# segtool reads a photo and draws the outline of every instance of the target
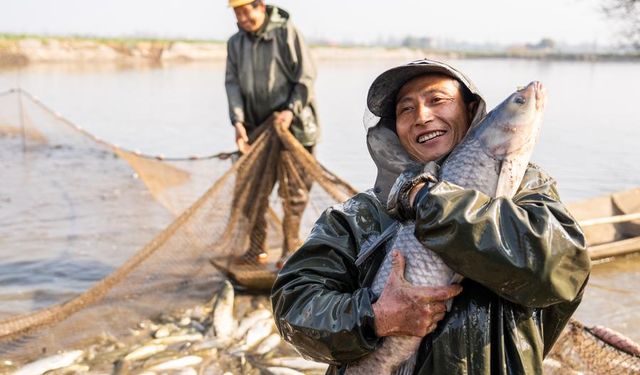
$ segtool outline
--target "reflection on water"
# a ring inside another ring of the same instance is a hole
[[[171,222],[172,216],[154,200],[150,193],[125,162],[115,157],[111,150],[73,130],[28,100],[20,100],[23,112],[13,117],[11,109],[15,109],[19,95],[0,96],[0,165],[2,172],[0,187],[0,291],[0,316],[37,309],[66,299],[85,290],[117,267],[130,256],[133,250],[142,248],[162,228]]]
[[[54,259],[40,258],[11,262],[3,262],[0,266],[0,318],[19,312],[32,311],[69,299],[92,286],[95,282],[114,270],[115,266],[93,259],[83,259],[78,256],[70,257],[68,253]]]
[[[175,156],[211,154],[234,149],[232,128],[229,123],[224,85],[224,62],[156,66],[104,65],[39,65],[18,69],[0,70],[0,90],[19,86],[38,96],[48,105],[101,138],[130,149],[138,149],[146,153]],[[471,77],[484,95],[491,109],[517,87],[537,79],[546,85],[549,95],[542,134],[533,159],[555,177],[564,200],[573,201],[640,185],[640,151],[636,143],[640,136],[640,110],[637,106],[637,89],[640,85],[640,63],[543,62],[539,61],[482,59],[449,61]],[[382,59],[374,61],[324,61],[319,64],[316,91],[323,134],[317,152],[318,160],[360,189],[369,188],[376,173],[365,146],[362,118],[367,90],[373,79],[385,69],[406,62]],[[105,275],[116,265],[113,260],[93,259],[94,263],[81,261],[82,255],[72,254],[63,262],[45,256],[12,252],[7,242],[0,237],[0,263],[6,272],[0,272],[0,316],[9,309],[7,300],[29,300],[28,310],[64,299]],[[617,261],[596,266],[577,317],[588,323],[609,325],[639,340],[640,323],[632,308],[638,305],[640,293],[630,288],[640,283],[640,257],[628,257]],[[47,245],[40,236],[22,236],[20,241],[31,241],[35,254],[46,254]],[[12,185],[14,190],[0,190],[0,198],[21,199],[20,185]],[[24,231],[25,223],[13,223],[4,208],[1,213],[3,222],[18,232]],[[113,250],[119,263],[132,254],[131,246]],[[21,286],[40,284],[38,291],[19,296]],[[98,187],[98,181],[84,181],[87,191]],[[51,200],[64,199],[51,189]],[[139,223],[147,222],[143,215],[138,217]],[[24,269],[19,272],[8,272],[12,269]]]
[[[593,267],[592,274],[581,305],[575,317],[587,324],[594,324],[605,325],[621,332],[640,343],[640,315],[636,312],[640,302],[640,293],[637,287],[640,280],[640,253],[616,259],[600,262]]]

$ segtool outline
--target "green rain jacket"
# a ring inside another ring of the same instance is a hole
[[[254,33],[249,33],[241,29],[229,39],[227,46],[227,56],[225,84],[229,106],[230,119],[232,124],[239,122],[244,124],[249,134],[275,111],[290,109],[295,114],[291,129],[295,137],[305,146],[315,145],[318,134],[318,126],[313,85],[316,75],[315,69],[310,53],[301,36],[289,19],[289,14],[284,10],[267,5],[267,20],[260,30]]]
[[[536,166],[530,165],[514,198],[495,198],[442,181],[434,185],[427,194],[421,194],[416,206],[416,236],[425,246],[439,254],[449,267],[464,276],[462,293],[454,298],[452,308],[434,331],[423,339],[419,351],[415,374],[542,374],[542,359],[549,351],[581,300],[590,270],[590,263],[582,231],[560,200],[553,179]],[[395,222],[386,212],[385,205],[390,186],[398,175],[410,161],[390,127],[378,125],[368,130],[367,139],[370,152],[379,169],[375,188],[328,209],[320,217],[303,245],[286,263],[273,286],[271,298],[276,323],[282,336],[306,357],[331,364],[327,374],[338,374],[345,365],[374,351],[382,339],[375,335],[372,304],[374,299],[370,286],[385,255],[386,243],[380,240],[382,232]],[[377,242],[376,251],[357,267],[356,262],[359,252]],[[484,115],[484,104],[474,87],[468,87],[481,101],[473,125]]]

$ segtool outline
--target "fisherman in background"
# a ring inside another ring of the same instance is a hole
[[[311,55],[301,35],[289,19],[289,14],[284,10],[272,5],[266,5],[263,0],[229,0],[228,5],[232,7],[236,17],[239,31],[228,40],[225,84],[229,106],[230,120],[235,129],[235,138],[238,149],[243,154],[249,152],[258,127],[271,117],[274,124],[288,128],[308,152],[312,153],[318,136],[318,125],[315,102],[314,83],[316,74]],[[287,200],[283,221],[283,259],[299,246],[299,232],[302,214],[308,202],[308,192],[311,186],[311,178],[302,175],[302,181],[289,180],[283,185],[280,177],[279,195]],[[267,223],[265,217],[269,202],[257,202],[255,207],[262,211],[250,231],[250,247],[244,256],[243,261],[263,263],[266,259],[266,237]]]
[[[316,360],[330,363],[329,374],[343,373],[347,365],[373,352],[385,336],[404,335],[424,337],[418,351],[414,374],[542,374],[542,362],[580,302],[590,269],[584,234],[559,199],[554,180],[537,166],[530,164],[515,196],[495,198],[442,181],[425,184],[421,176],[404,181],[397,177],[417,164],[441,163],[469,130],[485,116],[485,102],[466,77],[446,64],[427,60],[421,60],[386,71],[376,79],[369,90],[367,107],[379,119],[367,131],[367,144],[379,171],[373,188],[329,209],[320,217],[306,241],[281,269],[271,294],[274,316],[281,335],[303,354]],[[404,220],[416,220],[415,236],[426,247],[434,251],[455,271],[465,277],[461,284],[438,287],[413,286],[404,279],[404,259],[400,252],[394,252],[393,271],[377,300],[370,288],[390,242],[378,239],[397,220],[387,212],[387,205],[398,208]],[[355,264],[360,251],[373,245],[376,250],[362,263]],[[409,184],[399,189],[408,193],[396,196],[389,191],[398,182]],[[445,313],[445,302],[452,300],[451,310]]]

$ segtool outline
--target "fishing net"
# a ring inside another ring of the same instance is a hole
[[[33,261],[40,257],[43,265],[68,262],[80,257],[101,259],[102,276],[90,265],[78,271],[94,270],[94,278],[84,283],[86,291],[70,291],[68,296],[80,294],[62,303],[29,307],[30,312],[6,309],[0,324],[0,357],[20,361],[67,348],[82,347],[103,336],[119,337],[142,319],[209,300],[221,281],[230,275],[251,286],[269,287],[282,252],[283,222],[292,206],[302,204],[290,195],[310,201],[300,218],[300,236],[305,236],[315,220],[325,208],[354,194],[355,190],[316,163],[313,157],[290,133],[267,122],[253,144],[252,151],[232,165],[226,155],[195,160],[160,160],[108,144],[75,126],[24,92],[15,91],[0,96],[0,149],[4,180],[1,189],[3,221],[1,237],[6,269],[25,263],[24,253]],[[263,246],[267,258],[245,257],[253,242]],[[262,238],[251,238],[256,222],[263,222]],[[48,289],[50,280],[43,280],[41,284],[22,287],[40,291]],[[5,300],[17,299],[24,290],[2,295]],[[53,222],[53,229],[37,230]],[[311,184],[311,191],[301,191]]]
[[[545,374],[636,374],[640,373],[640,346],[616,332],[600,327],[586,327],[573,319],[567,326],[551,352],[545,362]]]
[[[239,286],[254,289],[268,289],[274,278],[277,260],[306,235],[319,215],[326,207],[346,199],[357,191],[317,163],[310,152],[298,143],[290,132],[268,120],[253,136],[252,151],[233,162],[237,155],[223,153],[214,156],[169,159],[124,149],[99,139],[70,122],[27,93],[15,90],[0,96],[0,163],[4,178],[0,186],[0,260],[0,301],[0,359],[21,363],[62,350],[84,348],[106,338],[127,339],[132,327],[144,320],[206,302],[227,278],[235,279]],[[615,374],[638,371],[638,355],[576,323],[572,323],[558,342],[545,368],[550,372],[556,371],[552,361],[559,363],[561,373],[570,373],[575,369],[584,373]],[[55,289],[60,275],[73,279],[75,287],[62,294],[42,292]],[[19,279],[28,265],[31,274],[21,283]]]

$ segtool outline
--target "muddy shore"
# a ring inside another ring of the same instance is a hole
[[[303,358],[292,346],[282,340],[275,326],[268,297],[261,295],[235,295],[232,285],[226,281],[211,301],[186,309],[164,313],[159,316],[145,320],[130,328],[128,336],[115,337],[104,331],[92,339],[86,337],[82,340],[85,344],[47,355],[42,355],[25,363],[15,362],[6,358],[0,359],[0,374],[24,375],[31,374],[66,375],[70,374],[155,375],[167,374],[196,375],[320,375],[326,372],[328,365]],[[573,375],[581,373],[573,369],[560,349],[544,361],[545,373],[552,375]],[[82,333],[69,332],[78,339]]]
[[[0,36],[0,65],[24,65],[32,63],[81,63],[88,62],[135,63],[144,62],[153,63],[203,61],[223,61],[226,57],[226,44],[222,42],[156,40],[102,39],[59,38],[47,37],[28,37]],[[410,48],[312,46],[311,50],[316,60],[350,60],[380,58],[408,60],[428,57],[452,58],[510,58],[601,61],[614,60],[637,60],[640,55],[606,55],[568,54],[551,51],[533,51],[521,49],[514,49],[504,52],[456,52]]]
[[[0,39],[0,63],[7,65],[24,65],[32,63],[69,63],[98,62],[127,63],[147,62],[151,63],[205,61],[224,61],[226,57],[226,44],[221,42],[154,41],[95,40],[26,38],[27,39]],[[386,58],[420,58],[425,56],[424,51],[405,48],[390,49],[382,48],[352,48],[330,47],[312,47],[312,52],[317,60],[332,59],[364,59],[382,56]]]

